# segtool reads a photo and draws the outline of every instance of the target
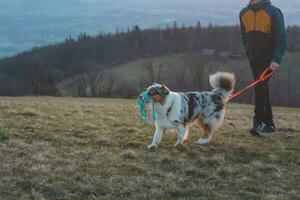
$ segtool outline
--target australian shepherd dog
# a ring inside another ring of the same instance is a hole
[[[188,140],[190,127],[195,126],[203,128],[204,132],[203,136],[194,143],[204,145],[209,143],[212,139],[214,131],[222,124],[225,113],[225,104],[227,103],[227,99],[233,90],[235,85],[235,78],[234,74],[225,72],[218,72],[209,76],[209,82],[213,89],[212,91],[199,91],[183,93],[181,92],[173,92],[164,85],[156,84],[156,83],[148,87],[147,91],[150,98],[154,103],[154,110],[156,118],[155,123],[156,129],[152,143],[148,146],[149,150],[155,150],[158,146],[166,129],[176,129],[178,133],[178,137],[175,146],[182,145],[185,140]]]

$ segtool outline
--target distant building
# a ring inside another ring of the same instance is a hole
[[[202,51],[202,55],[207,56],[214,56],[216,54],[216,50],[214,49],[203,49]]]
[[[234,59],[243,59],[243,55],[240,53],[230,53],[228,56],[229,58]]]

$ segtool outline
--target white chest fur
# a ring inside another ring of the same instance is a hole
[[[166,96],[163,104],[156,103],[155,106],[156,119],[156,123],[160,126],[166,128],[174,128],[175,126],[174,122],[179,120],[180,119],[181,107],[181,98],[179,94],[174,92],[169,92],[171,93],[167,96]]]

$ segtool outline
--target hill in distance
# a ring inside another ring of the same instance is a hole
[[[77,37],[80,33],[85,32],[90,35],[95,35],[101,32],[115,32],[117,27],[123,28],[125,32],[129,26],[138,25],[143,29],[148,28],[164,27],[168,24],[171,25],[175,20],[180,25],[195,25],[198,20],[204,25],[210,23],[220,25],[234,25],[238,23],[238,13],[241,8],[247,4],[247,1],[233,0],[222,1],[216,0],[207,1],[205,0],[166,0],[162,1],[158,0],[116,0],[112,1],[108,0],[46,0],[42,1],[38,0],[15,0],[13,1],[0,1],[0,7],[4,8],[0,14],[0,20],[4,22],[0,29],[0,58],[6,56],[11,56],[36,46],[41,46],[55,43],[63,41],[70,36]],[[299,24],[298,20],[300,16],[300,4],[298,0],[273,0],[274,5],[278,5],[283,11],[285,15],[287,24],[292,25]]]

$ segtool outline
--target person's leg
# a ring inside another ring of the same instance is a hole
[[[262,132],[270,133],[274,133],[275,131],[275,126],[273,120],[273,116],[272,109],[270,101],[269,88],[269,80],[266,80],[255,87],[255,105],[254,114],[253,129],[250,130],[250,132],[255,134],[259,134]],[[259,64],[255,64],[251,63],[251,67],[253,75],[254,80],[257,80],[263,72],[269,65],[270,61],[267,61],[267,62]],[[262,123],[260,122],[262,122],[267,125],[262,128],[261,127]]]
[[[254,88],[255,92],[255,103],[254,116],[254,120],[258,122],[263,122],[266,117],[266,103],[267,105],[266,96],[267,84],[263,83],[258,85]],[[259,78],[264,69],[264,67],[262,67],[262,64],[252,63],[250,63],[252,72],[253,78],[255,81]]]
[[[263,121],[266,125],[275,127],[274,126],[273,120],[273,116],[272,109],[270,99],[269,84],[269,80],[266,81],[261,84],[264,86],[264,95],[263,95],[265,99],[264,98],[265,108],[265,115]],[[268,61],[263,64],[264,68],[265,69],[269,66],[271,61]]]
[[[266,116],[266,110],[267,98],[266,94],[267,90],[267,85],[266,83],[262,83],[255,87],[255,107],[254,114],[255,112],[254,119],[254,120],[262,122],[265,122]]]
[[[264,123],[267,124],[263,127],[262,132],[263,135],[271,135],[277,132],[276,131],[275,125],[273,120],[273,116],[272,109],[270,101],[269,92],[268,81],[266,82],[267,86],[267,99],[265,108],[266,112]]]
[[[266,104],[265,111],[266,109],[266,114],[265,118],[264,123],[268,125],[275,126],[273,120],[273,116],[271,104],[270,102],[269,89],[268,84],[267,86],[267,93],[266,97],[267,95],[266,100],[267,98]]]
[[[270,104],[269,95],[269,91],[267,94],[268,99],[267,97],[267,103],[265,109],[266,107],[266,115],[264,121],[264,122],[266,125],[262,128],[261,132],[263,132],[260,134],[267,136],[272,135],[277,132],[276,131],[275,125],[273,121],[272,108]]]

